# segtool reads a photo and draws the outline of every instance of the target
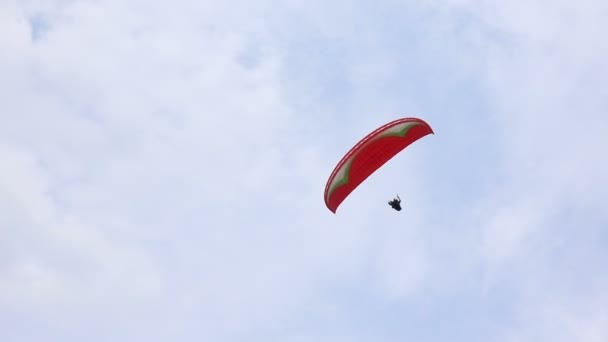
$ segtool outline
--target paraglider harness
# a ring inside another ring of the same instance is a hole
[[[401,202],[401,200],[397,194],[396,198],[388,202],[389,205],[394,209],[398,211],[401,211],[402,209],[400,204]]]

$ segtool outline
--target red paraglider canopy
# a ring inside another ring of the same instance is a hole
[[[335,213],[338,207],[346,198],[352,192],[373,173],[397,154],[414,142],[427,135],[434,133],[431,127],[423,120],[416,118],[402,118],[388,123],[378,128],[359,141],[341,160],[330,175],[325,188],[325,203],[329,210]]]

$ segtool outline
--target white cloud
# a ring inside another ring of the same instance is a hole
[[[23,152],[4,146],[0,152],[0,159],[3,166],[3,181],[0,187],[1,202],[3,209],[1,224],[3,234],[2,253],[3,257],[0,293],[0,300],[5,308],[19,311],[22,305],[29,308],[43,307],[47,309],[58,304],[73,305],[78,301],[99,303],[94,294],[99,294],[108,289],[121,292],[128,296],[145,296],[149,291],[156,292],[160,284],[157,272],[148,259],[136,248],[126,248],[120,243],[109,238],[101,231],[102,227],[91,227],[68,215],[62,215],[55,205],[49,191],[49,179],[35,159]],[[105,284],[96,282],[100,279],[108,280]],[[116,283],[112,279],[120,279],[124,279]]]
[[[4,232],[0,265],[0,319],[16,312],[57,339],[91,337],[89,331],[100,331],[98,339],[124,340],[211,339],[216,341],[275,336],[288,340],[371,338],[375,330],[365,331],[331,292],[336,286],[359,287],[361,297],[372,294],[411,315],[408,299],[435,299],[480,288],[475,279],[484,274],[485,296],[493,296],[508,286],[515,311],[551,322],[550,310],[568,312],[558,318],[572,327],[565,336],[590,340],[603,334],[604,314],[598,307],[567,309],[569,302],[534,302],[547,311],[516,299],[533,297],[552,281],[563,281],[558,267],[547,267],[559,247],[570,246],[561,215],[587,216],[579,228],[586,243],[607,218],[602,206],[608,199],[608,165],[601,156],[606,145],[605,46],[601,41],[603,7],[558,3],[547,9],[538,2],[519,4],[470,1],[428,2],[435,7],[411,7],[389,1],[376,6],[346,3],[294,2],[289,4],[230,2],[182,2],[170,5],[145,2],[13,2],[0,4],[0,90],[3,106],[0,128],[0,231]],[[372,128],[395,115],[411,114],[427,118],[439,131],[394,161],[353,195],[337,215],[330,215],[321,202],[324,182],[339,154]],[[482,121],[497,125],[500,135],[453,137],[477,126]],[[35,340],[35,334],[17,322],[4,332],[6,340]],[[402,191],[407,211],[394,215],[384,204],[389,196]],[[525,341],[534,336],[552,336],[546,329],[526,326],[521,333],[504,335]],[[589,276],[599,267],[592,263],[578,275],[599,287],[606,281]],[[472,115],[466,103],[484,102],[494,112]],[[461,172],[480,173],[479,163],[493,166],[482,180],[472,180]],[[488,98],[457,99],[471,85]],[[320,318],[345,325],[327,328],[305,324]],[[486,187],[454,181],[488,181]],[[496,158],[496,165],[480,159],[487,154]],[[480,150],[497,145],[503,149],[489,153]],[[554,296],[581,289],[557,289]],[[48,328],[49,317],[56,317],[57,327]],[[32,23],[41,25],[32,41]],[[434,336],[433,332],[410,332],[417,336]],[[392,340],[389,332],[373,340]],[[594,245],[598,258],[606,253]],[[601,297],[593,291],[589,303]],[[546,274],[533,275],[545,266]],[[72,318],[79,328],[70,330]],[[509,322],[495,322],[503,329]]]
[[[10,227],[3,271],[3,301],[14,311],[29,313],[57,306],[60,322],[79,315],[77,335],[105,324],[123,326],[123,320],[131,320],[131,327],[116,333],[119,340],[146,334],[142,322],[167,319],[166,325],[153,327],[158,338],[173,334],[221,339],[232,334],[249,334],[260,326],[270,326],[296,312],[318,286],[318,278],[337,269],[348,274],[362,239],[343,237],[352,225],[328,231],[327,217],[308,216],[311,207],[326,213],[316,195],[326,171],[321,166],[322,152],[314,145],[299,147],[290,104],[284,101],[280,76],[280,55],[261,34],[253,47],[246,27],[233,30],[213,13],[198,17],[207,7],[194,8],[189,21],[178,17],[188,11],[146,7],[140,12],[132,5],[115,2],[77,2],[55,10],[54,21],[42,40],[30,41],[27,20],[14,20],[16,31],[22,32],[14,58],[2,61],[7,75],[1,86],[12,114],[3,114],[2,136],[8,154],[17,147],[38,163],[26,167],[7,158],[6,162],[25,169],[6,179],[0,192],[23,198],[20,203],[8,198],[5,211],[30,211],[3,226]],[[31,324],[42,327],[49,316],[33,314]],[[67,337],[67,327],[60,324],[54,331],[55,338]],[[5,334],[27,335],[18,324]],[[173,313],[172,317],[146,310],[163,308]],[[15,5],[18,16],[28,12]],[[293,208],[280,208],[292,200]]]
[[[567,248],[584,248],[595,252],[594,257],[605,260],[605,250],[592,245],[587,236],[597,234],[608,222],[603,206],[608,199],[608,162],[602,157],[604,146],[608,146],[608,122],[604,111],[608,105],[603,88],[608,52],[599,33],[606,27],[599,16],[607,8],[598,2],[586,2],[579,4],[560,2],[546,6],[540,2],[526,3],[525,7],[518,3],[460,2],[455,8],[472,13],[485,23],[482,29],[498,29],[506,39],[500,45],[488,40],[489,58],[487,80],[495,112],[491,115],[503,129],[500,138],[503,144],[501,168],[486,196],[479,199],[481,251],[494,294],[507,282],[515,287],[516,295],[530,300],[516,303],[516,307],[527,313],[521,332],[513,332],[513,341],[544,340],[572,341],[577,340],[599,340],[607,338],[605,329],[600,328],[605,320],[605,310],[598,306],[583,309],[567,298],[578,298],[583,290],[581,286],[575,286],[564,292],[553,290],[559,282],[570,284],[569,277],[575,277],[563,264],[548,256],[561,256],[560,250]],[[578,264],[577,278],[580,283],[595,287],[606,287],[605,278],[595,276],[599,270],[595,265],[569,254],[561,258]],[[602,303],[604,291],[591,291],[585,301]]]

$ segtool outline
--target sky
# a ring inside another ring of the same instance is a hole
[[[600,0],[560,1],[420,0],[341,1],[238,1],[0,0],[0,340],[4,342],[56,341],[373,342],[486,342],[603,342],[608,340],[608,157],[608,46],[606,42],[608,3]],[[390,120],[413,116],[426,120],[436,131],[394,158],[365,182],[332,214],[323,203],[324,184],[341,156],[364,135]],[[404,201],[404,211],[395,212],[385,203],[398,193]]]

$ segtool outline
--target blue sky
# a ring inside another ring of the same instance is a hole
[[[329,341],[388,342],[399,341],[606,341],[608,337],[608,248],[608,165],[604,149],[608,146],[606,17],[608,5],[601,1],[568,2],[461,0],[359,2],[183,1],[8,1],[0,3],[0,233],[0,340],[5,341]],[[357,140],[386,121],[413,115],[428,121],[436,132],[394,159],[353,193],[334,216],[323,204],[323,189],[334,165]],[[405,201],[405,211],[395,213],[385,203],[398,192]]]

